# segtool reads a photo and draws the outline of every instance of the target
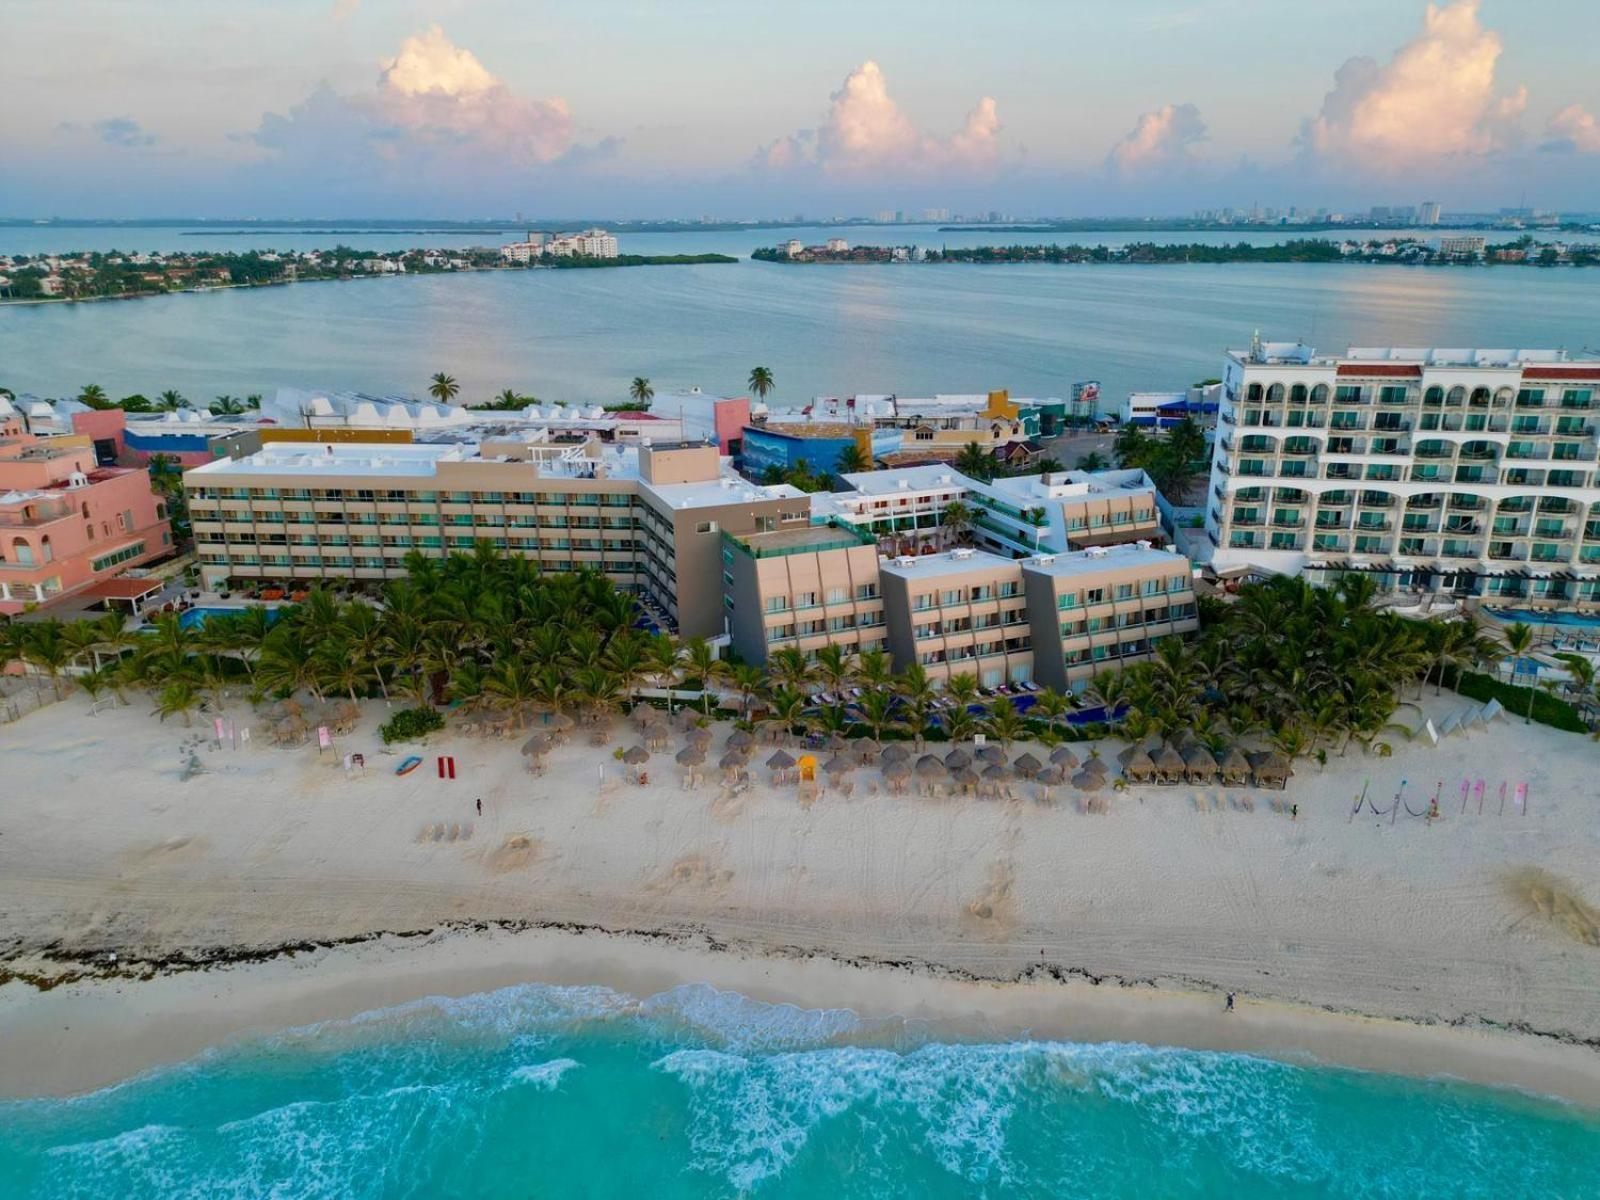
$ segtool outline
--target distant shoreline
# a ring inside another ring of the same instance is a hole
[[[215,282],[193,287],[85,296],[53,296],[0,298],[0,307],[91,303],[134,300],[230,290],[246,290],[304,283],[327,283],[382,279],[398,279],[440,275],[464,274],[486,271],[571,270],[609,269],[650,266],[703,265],[740,262],[737,257],[718,254],[687,255],[621,256],[615,259],[560,259],[550,263],[474,265],[446,270],[362,273],[234,282]]]

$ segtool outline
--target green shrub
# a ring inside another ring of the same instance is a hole
[[[1540,689],[1512,685],[1485,674],[1463,672],[1453,682],[1451,670],[1445,673],[1445,684],[1467,698],[1483,702],[1498,699],[1508,715],[1520,718],[1528,714],[1529,692],[1533,692],[1532,720],[1561,730],[1580,733],[1587,732],[1587,727],[1577,711],[1571,704]]]
[[[401,710],[389,721],[381,726],[379,732],[385,745],[398,741],[416,740],[445,726],[445,719],[440,713],[428,706]]]

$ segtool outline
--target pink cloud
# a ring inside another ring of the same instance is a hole
[[[875,61],[868,60],[850,73],[832,97],[823,125],[779,138],[758,153],[758,163],[778,170],[814,164],[831,173],[845,174],[887,169],[922,171],[979,171],[992,167],[998,159],[997,137],[1001,127],[994,99],[983,96],[969,112],[961,128],[947,137],[922,132],[890,95],[884,73]]]
[[[1169,103],[1156,110],[1142,114],[1132,130],[1110,150],[1107,161],[1108,168],[1119,174],[1132,174],[1165,169],[1191,161],[1190,147],[1206,138],[1207,128],[1196,106],[1188,103],[1177,105]]]
[[[1495,74],[1503,46],[1498,34],[1481,26],[1478,0],[1454,0],[1427,6],[1421,34],[1398,49],[1388,63],[1382,65],[1367,57],[1350,58],[1341,66],[1316,118],[1306,121],[1299,141],[1314,156],[1381,169],[1413,169],[1418,161],[1486,154],[1515,143],[1528,94],[1523,86],[1500,95]]]
[[[1573,104],[1563,109],[1550,118],[1546,128],[1546,140],[1542,148],[1549,151],[1600,154],[1600,120],[1581,105]]]

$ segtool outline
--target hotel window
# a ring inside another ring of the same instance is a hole
[[[943,592],[941,596],[941,606],[954,606],[960,604],[963,598],[963,594],[961,589],[948,589]]]
[[[857,586],[855,594],[857,600],[868,600],[878,598],[878,585],[869,583]]]
[[[1121,600],[1130,599],[1134,594],[1134,586],[1131,584],[1119,584],[1116,588],[1116,599]]]
[[[848,592],[846,588],[842,587],[832,587],[827,590],[826,595],[826,603],[831,604],[836,604],[845,603],[848,599]]]
[[[817,606],[817,593],[808,591],[796,593],[795,598],[795,609],[803,609]]]
[[[1104,588],[1092,588],[1085,591],[1085,604],[1098,604],[1105,600]]]
[[[1079,600],[1079,595],[1075,592],[1069,592],[1058,595],[1057,599],[1058,609],[1063,610],[1067,610],[1075,608],[1078,604]]]
[[[767,598],[765,606],[765,611],[769,613],[775,613],[787,611],[789,607],[789,602],[787,596],[773,596]]]
[[[712,533],[717,531],[717,524],[713,521],[705,521],[703,522],[698,522],[696,526],[696,532],[702,534]]]

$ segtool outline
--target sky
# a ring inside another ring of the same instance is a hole
[[[1358,209],[1436,199],[1453,211],[1522,207],[1600,210],[1600,76],[1593,69],[1600,3],[1587,0],[920,0],[3,0],[7,79],[0,109],[0,216],[125,217],[392,218],[844,216],[929,208],[1057,216],[1174,215],[1222,205]]]

